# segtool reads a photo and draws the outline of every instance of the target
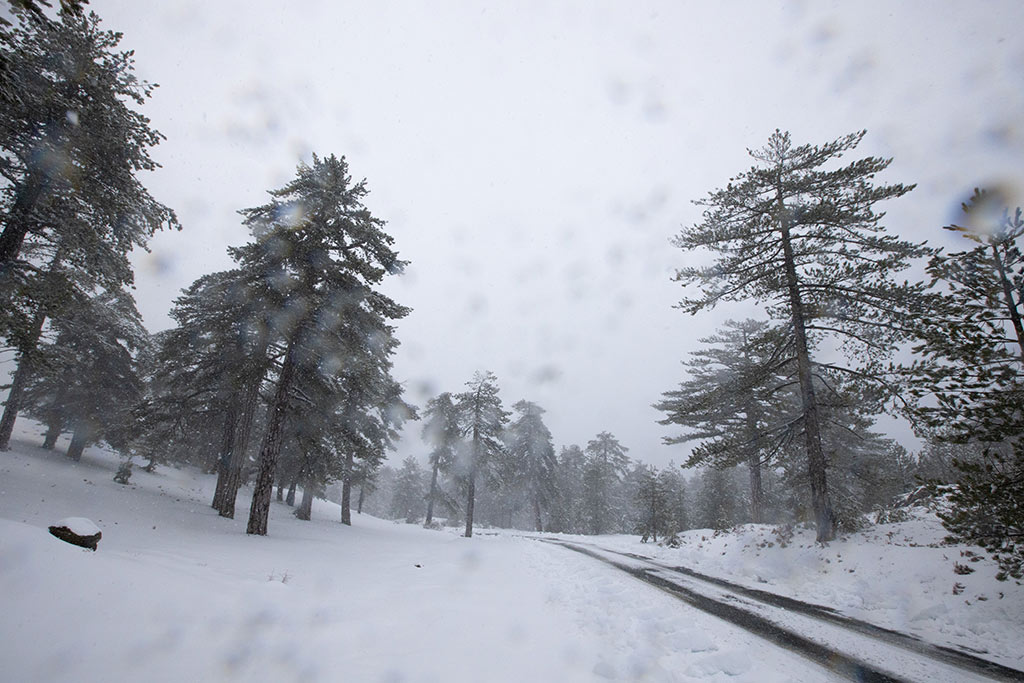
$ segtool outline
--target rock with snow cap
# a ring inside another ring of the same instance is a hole
[[[61,520],[49,527],[50,534],[66,542],[95,551],[102,536],[102,532],[97,525],[87,518],[77,517],[69,517]]]

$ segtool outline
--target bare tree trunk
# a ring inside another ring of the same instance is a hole
[[[241,416],[235,435],[235,441],[226,477],[224,496],[222,502],[222,506],[218,509],[221,516],[233,519],[235,510],[238,491],[242,483],[242,470],[248,456],[248,446],[252,429],[252,423],[258,403],[259,389],[263,378],[261,377],[249,384],[244,397]]]
[[[54,450],[57,441],[61,433],[62,428],[61,421],[57,418],[51,418],[47,423],[47,430],[42,447],[46,450]]]
[[[342,524],[351,526],[351,491],[354,462],[354,458],[351,448],[346,453],[343,478],[342,479],[341,518]]]
[[[478,452],[480,439],[479,434],[478,427],[474,425],[471,453],[471,460],[469,470],[467,493],[466,518],[465,531],[464,535],[468,538],[472,537],[475,500],[475,484],[477,467],[479,454]],[[478,422],[479,418],[475,416],[475,421]]]
[[[437,482],[439,466],[439,461],[435,461],[433,465],[430,487],[428,497],[426,515],[424,525],[426,527],[431,526],[433,519],[433,512],[434,504],[437,488]]]
[[[72,439],[67,450],[66,455],[74,461],[80,461],[85,448],[91,440],[94,432],[88,422],[83,420],[77,423],[74,430]]]
[[[311,518],[311,511],[314,494],[314,487],[306,481],[303,488],[303,493],[300,504],[294,513],[297,518],[308,522]]]
[[[347,480],[343,480],[342,485],[341,512],[341,522],[346,525],[351,526],[351,492],[352,486],[351,482]]]
[[[223,512],[228,491],[228,481],[230,464],[232,460],[235,446],[238,417],[238,395],[229,398],[222,426],[222,432],[217,465],[217,479],[214,496],[211,506],[224,516]]]
[[[64,428],[64,422],[63,415],[60,408],[63,404],[66,398],[67,391],[63,383],[58,387],[57,392],[46,421],[47,430],[42,447],[46,450],[54,450],[56,443]]]
[[[15,422],[21,407],[24,391],[27,385],[30,374],[29,357],[22,354],[14,374],[12,383],[10,387],[0,423],[0,451],[9,451],[9,444]]]
[[[0,236],[0,273],[6,271],[12,261],[18,258],[23,243],[29,228],[29,215],[48,185],[47,178],[40,178],[38,174],[32,172],[25,183],[21,185],[15,195],[15,200],[4,221],[5,226]]]
[[[266,535],[275,471],[283,440],[284,419],[295,371],[298,339],[302,334],[301,325],[290,342],[278,380],[274,398],[268,409],[267,426],[260,452],[258,469],[247,527],[247,534]]]
[[[996,245],[992,244],[993,253],[998,270],[1009,317],[1010,317],[1015,333],[1020,351],[1020,355],[1024,358],[1024,326],[1022,323],[1017,303],[1014,298],[1012,286],[1008,277],[1003,263],[998,252]]]
[[[0,422],[0,451],[7,451],[15,422],[22,405],[25,390],[32,373],[33,357],[36,351],[46,316],[40,309],[35,314],[32,327],[23,347],[19,351],[19,358],[17,368],[14,374]]]
[[[361,484],[358,498],[357,503],[357,515],[362,513],[366,490],[366,481],[364,480]]]
[[[812,379],[812,367],[809,353],[803,305],[801,300],[788,220],[780,193],[778,198],[780,226],[785,263],[785,275],[788,289],[798,365],[799,384],[801,393],[808,471],[810,482],[813,509],[817,531],[817,541],[824,543],[833,539],[835,534],[835,520],[828,492],[826,473],[826,462],[822,448],[817,404]]]
[[[764,498],[762,486],[762,480],[759,443],[760,439],[754,414],[754,409],[748,404],[745,410],[748,436],[751,441],[751,452],[748,460],[750,493],[751,519],[753,523],[763,523],[763,502]]]
[[[259,333],[258,339],[250,358],[260,360],[260,370],[248,378],[248,382],[244,386],[241,402],[241,414],[234,433],[234,444],[226,475],[222,505],[218,508],[220,515],[229,518],[234,518],[237,494],[242,484],[242,470],[247,461],[253,421],[259,402],[259,391],[264,379],[269,333],[264,326]],[[239,349],[244,352],[241,343]]]
[[[473,529],[474,502],[475,496],[475,475],[476,477],[475,467],[472,467],[469,476],[467,495],[466,520],[464,536],[468,538],[472,537]]]
[[[277,492],[276,496],[278,502],[283,502],[284,500],[285,485],[283,477],[278,479],[276,488]]]
[[[657,541],[657,529],[658,525],[656,505],[656,500],[657,492],[655,483],[652,491],[651,502],[651,522],[652,540],[656,545]]]
[[[751,519],[753,523],[760,524],[764,522],[764,510],[761,467],[760,458],[758,453],[754,452],[750,457],[748,461],[750,493],[751,497]]]
[[[294,508],[295,502],[297,485],[297,481],[298,480],[294,479],[290,482],[285,499],[285,503],[289,506]]]
[[[542,515],[540,501],[538,495],[533,495],[533,508],[535,519],[535,527],[537,532],[543,532]]]

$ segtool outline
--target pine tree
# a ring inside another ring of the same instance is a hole
[[[410,455],[402,461],[402,466],[397,473],[390,508],[391,518],[401,518],[410,524],[418,521],[424,496],[424,473],[417,461]]]
[[[935,398],[934,406],[924,399],[915,409],[939,439],[968,446],[981,454],[952,461],[957,481],[949,496],[950,508],[942,517],[951,540],[978,544],[987,549],[1001,566],[1000,578],[1024,576],[1024,505],[1024,388],[1024,324],[1024,255],[1018,243],[1024,233],[1024,219],[1020,206],[1010,212],[1000,194],[977,190],[963,206],[965,224],[945,226],[978,244],[973,249],[932,258],[928,271],[944,291],[934,294],[932,315],[922,320],[918,350],[924,360],[912,368],[912,386],[917,396]]]
[[[796,363],[791,338],[783,328],[772,328],[765,322],[748,319],[742,322],[728,321],[717,334],[699,341],[707,347],[691,353],[691,359],[684,363],[690,376],[676,390],[664,393],[664,399],[654,407],[667,413],[667,417],[658,423],[680,425],[689,431],[664,440],[668,445],[694,440],[703,440],[691,453],[683,467],[707,466],[730,467],[743,462],[748,467],[750,487],[751,517],[756,524],[763,521],[764,496],[762,484],[762,469],[792,437],[796,420],[788,413],[792,403],[785,401],[791,390]]]
[[[38,19],[43,20],[47,19],[43,7],[52,7],[50,0],[6,0],[14,12],[28,12]],[[90,0],[59,0],[60,11],[67,13],[80,14],[84,11],[83,5],[87,5]],[[0,16],[0,35],[6,36],[2,31],[6,31],[11,24],[6,18]]]
[[[55,22],[34,11],[19,15],[19,25],[3,33],[0,84],[3,105],[0,109],[0,171],[5,181],[0,196],[0,334],[15,342],[19,365],[0,420],[0,450],[6,450],[21,401],[21,393],[32,375],[35,351],[47,318],[60,314],[77,296],[88,297],[100,290],[115,291],[131,283],[134,275],[126,254],[136,247],[144,247],[154,231],[164,226],[179,227],[173,212],[153,199],[135,176],[137,172],[156,168],[147,151],[163,138],[149,127],[149,120],[128,107],[127,100],[141,106],[154,87],[134,77],[131,52],[114,53],[121,34],[100,30],[97,16],[65,11]]]
[[[837,429],[825,438],[830,444],[830,454],[842,452],[843,456],[830,463],[835,484],[837,521],[839,528],[852,531],[862,527],[865,513],[891,506],[899,495],[909,492],[912,482],[907,475],[907,462],[905,449],[894,441],[872,431],[870,423],[858,425],[852,420],[849,429]]]
[[[542,513],[548,510],[556,496],[555,473],[557,465],[551,434],[543,421],[543,408],[529,401],[521,400],[512,406],[520,415],[509,427],[506,434],[507,452],[514,465],[533,512],[535,530],[539,532],[544,530]]]
[[[653,466],[638,463],[639,469],[634,496],[637,505],[638,519],[636,530],[645,542],[649,538],[657,544],[659,531],[664,537],[670,526],[670,492],[667,486],[668,482]]]
[[[204,300],[197,303],[198,320],[179,319],[179,324],[186,328],[193,327],[192,339],[204,339],[210,347],[204,350],[220,403],[224,408],[217,464],[217,481],[212,506],[222,517],[233,518],[238,490],[242,483],[242,472],[249,459],[249,445],[259,404],[260,393],[271,367],[270,350],[274,342],[265,313],[269,305],[252,276],[240,269],[224,272],[219,279],[215,273],[206,286],[195,293]]]
[[[58,251],[45,267],[23,272],[11,271],[7,283],[10,287],[6,294],[6,305],[0,308],[0,328],[8,346],[17,350],[16,366],[0,420],[0,450],[7,450],[15,422],[25,400],[25,391],[43,360],[39,347],[49,319],[72,308],[78,303],[88,298],[89,283],[83,283],[62,259],[62,255]],[[4,278],[0,274],[0,285]]]
[[[669,534],[684,531],[690,528],[690,516],[686,482],[675,464],[671,461],[658,475],[667,496],[667,529]]]
[[[676,246],[686,250],[706,250],[719,255],[711,266],[683,268],[676,272],[679,283],[702,286],[700,293],[682,300],[680,308],[692,314],[725,301],[752,300],[768,303],[767,314],[790,325],[793,336],[811,499],[820,542],[834,538],[835,522],[828,487],[814,379],[816,369],[827,368],[868,381],[885,382],[883,363],[898,343],[909,337],[905,308],[921,292],[921,286],[896,283],[892,275],[907,266],[910,259],[929,255],[929,250],[885,234],[874,204],[907,193],[913,186],[872,184],[875,176],[889,167],[891,160],[868,157],[831,170],[825,168],[858,145],[865,132],[851,134],[819,146],[793,146],[788,133],[776,131],[763,149],[750,151],[757,164],[698,203],[706,208],[701,223],[683,230],[675,239]],[[811,357],[816,341],[828,338],[837,341],[856,366],[836,365]]]
[[[460,473],[463,480],[466,499],[465,513],[466,517],[465,534],[466,538],[472,537],[477,478],[503,451],[501,437],[509,414],[503,409],[496,378],[491,372],[477,372],[467,384],[468,390],[457,395],[456,405],[460,415],[464,445],[460,454]]]
[[[941,283],[944,291],[930,297],[931,314],[920,321],[917,351],[924,359],[910,369],[915,394],[936,398],[935,406],[924,400],[915,408],[919,417],[946,436],[995,443],[1024,434],[1024,386],[1020,378],[1024,369],[1024,328],[1021,321],[1024,304],[1024,255],[1017,243],[1024,233],[1021,207],[1010,213],[998,195],[976,189],[970,200],[962,205],[966,225],[945,226],[979,244],[971,250],[932,257],[928,269],[935,285]]]
[[[422,430],[422,438],[432,447],[429,457],[431,468],[431,477],[427,499],[425,525],[429,526],[433,521],[434,505],[441,495],[438,486],[438,473],[447,473],[454,463],[462,434],[457,410],[450,393],[444,392],[428,401],[424,414],[426,420]]]
[[[373,463],[366,461],[358,463],[352,473],[351,483],[355,486],[359,486],[359,494],[357,498],[356,508],[357,514],[362,514],[364,506],[368,496],[372,494],[377,488],[377,482],[380,471],[381,462]]]
[[[985,444],[978,442],[959,443],[952,435],[932,436],[917,457],[917,461],[913,469],[915,480],[934,483],[941,486],[955,483],[960,478],[956,463],[980,463],[984,461]]]
[[[626,453],[628,449],[620,444],[610,432],[600,432],[593,440],[589,441],[585,451],[587,458],[583,480],[583,496],[587,526],[589,533],[597,535],[620,529],[623,503],[620,497],[619,487],[628,470],[630,462]]]
[[[389,328],[372,346],[376,350],[368,356],[352,353],[347,367],[341,374],[340,388],[341,400],[335,419],[327,422],[337,452],[343,453],[341,520],[343,524],[351,525],[351,491],[358,469],[373,471],[384,461],[387,451],[393,449],[404,421],[418,419],[416,408],[402,399],[403,387],[390,376],[391,364],[390,357],[398,343],[393,336],[393,329]]]
[[[25,246],[31,251],[42,244],[61,244],[70,252],[94,253],[106,245],[123,254],[135,246],[143,246],[153,231],[163,225],[178,225],[172,212],[152,199],[134,175],[158,167],[147,152],[164,137],[149,126],[149,120],[127,104],[143,105],[155,86],[134,77],[132,52],[115,52],[121,34],[100,29],[97,15],[66,12],[55,22],[31,13],[21,14],[19,24],[6,35],[3,77],[4,106],[0,110],[0,148],[4,153],[3,229],[0,233],[0,279],[23,260]],[[70,214],[90,217],[83,224],[60,221]]]
[[[382,518],[388,518],[390,511],[390,505],[393,495],[396,472],[394,468],[385,464],[374,472],[371,485],[363,498],[363,513]],[[334,498],[335,502],[341,498]]]
[[[586,461],[586,457],[583,451],[578,445],[573,444],[568,446],[563,446],[560,452],[555,473],[557,495],[549,520],[549,531],[565,533],[584,533],[586,529],[583,500],[583,483]]]
[[[322,159],[314,156],[311,165],[299,164],[297,178],[280,190],[272,191],[271,203],[242,211],[246,223],[255,233],[264,280],[284,296],[284,305],[273,318],[276,333],[285,341],[285,352],[268,410],[247,533],[266,535],[271,495],[289,407],[302,398],[296,390],[298,378],[303,375],[327,383],[346,361],[346,352],[357,344],[375,344],[375,332],[388,326],[380,321],[371,326],[350,324],[347,315],[357,309],[368,317],[383,321],[404,317],[409,311],[375,290],[387,274],[399,274],[405,266],[392,247],[393,239],[383,231],[384,223],[371,215],[362,203],[367,191],[365,181],[353,183],[345,159],[331,156]]]
[[[502,448],[489,460],[485,481],[486,486],[478,487],[475,508],[475,521],[502,528],[536,528],[536,516],[533,512],[530,498],[526,486],[526,475],[524,463],[510,451],[510,425],[505,428],[501,436]]]
[[[284,433],[281,456],[282,478],[294,486],[301,486],[303,493],[301,501],[294,514],[298,518],[306,521],[310,519],[313,498],[322,494],[321,490],[327,481],[342,477],[341,461],[329,440],[327,423],[334,415],[334,386],[320,374],[319,367],[297,364],[292,389],[292,397],[287,406],[282,428]],[[289,486],[289,498],[293,494]]]
[[[738,513],[739,507],[737,489],[733,475],[734,470],[710,467],[704,470],[699,477],[694,506],[695,520],[697,528],[710,528],[716,530],[726,530],[739,522]]]
[[[176,300],[171,312],[178,325],[163,338],[165,347],[160,356],[162,366],[156,370],[166,384],[167,393],[159,398],[151,396],[148,429],[156,432],[154,436],[167,431],[153,423],[158,419],[177,421],[188,419],[189,414],[205,414],[208,424],[216,425],[216,434],[209,434],[212,443],[216,443],[216,453],[209,453],[203,460],[209,461],[216,457],[217,482],[212,506],[223,516],[233,518],[237,492],[241,483],[242,469],[248,457],[248,446],[259,398],[259,391],[270,368],[270,334],[262,312],[263,303],[240,268],[201,276]],[[143,437],[143,448],[149,450],[148,437]],[[163,402],[158,412],[156,401]]]
[[[50,428],[49,441],[66,426],[74,433],[66,455],[78,461],[85,447],[102,440],[121,450],[127,449],[135,428],[130,412],[140,398],[142,387],[134,356],[150,340],[130,293],[119,291],[107,292],[80,301],[65,315],[54,321],[55,341],[40,351],[46,360],[36,373],[28,393],[29,413],[47,422]]]
[[[819,409],[822,443],[829,475],[829,483],[837,529],[853,532],[862,526],[865,512],[890,505],[896,495],[905,492],[908,481],[902,469],[906,466],[906,452],[898,444],[874,431],[875,419],[873,408],[880,402],[878,396],[861,382],[846,380],[835,373],[821,372],[820,376]],[[795,520],[813,519],[813,511],[808,508],[810,481],[806,468],[805,441],[795,440],[783,446],[776,460],[782,474],[780,482],[785,507]]]
[[[144,386],[140,401],[132,411],[138,426],[138,434],[133,441],[133,450],[149,461],[149,470],[161,463],[191,464],[209,472],[216,471],[218,450],[221,444],[225,410],[218,392],[220,378],[206,371],[201,361],[207,357],[201,353],[194,353],[193,340],[178,327],[151,335],[149,350],[139,355],[139,370]]]
[[[984,548],[999,565],[1000,570],[995,577],[1000,580],[1024,578],[1024,514],[1022,502],[1024,498],[1024,456],[1020,442],[1009,444],[990,444],[985,448],[981,462],[956,461],[955,465],[959,476],[957,482],[948,495],[949,509],[939,514],[949,534],[947,541],[977,544]]]

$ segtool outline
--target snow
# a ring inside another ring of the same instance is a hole
[[[152,474],[136,469],[128,487],[112,482],[118,458],[99,449],[87,449],[80,463],[35,447],[37,427],[24,420],[10,452],[0,454],[0,580],[5,598],[0,614],[0,667],[6,680],[69,681],[149,680],[154,681],[552,681],[830,681],[830,673],[805,659],[684,604],[661,591],[593,559],[517,533],[480,530],[472,539],[354,514],[354,527],[340,525],[338,506],[317,500],[310,523],[296,520],[288,507],[274,502],[267,538],[244,534],[249,492],[241,492],[236,520],[221,519],[210,507],[214,478],[194,470],[162,467]],[[984,561],[972,575],[952,576],[949,561],[932,570],[919,564],[905,538],[914,538],[926,521],[914,521],[887,539],[885,526],[826,548],[801,548],[802,531],[787,549],[757,547],[767,532],[753,527],[736,536],[688,534],[684,549],[663,549],[626,537],[599,537],[599,544],[688,563],[778,592],[810,590],[813,601],[837,600],[845,612],[856,611],[937,636],[992,649],[991,656],[1016,661],[1021,632],[1020,588],[999,584],[1006,597],[999,601]],[[59,515],[95,520],[105,536],[98,552],[85,551],[52,538],[45,529]],[[954,578],[968,586],[961,596],[945,596]],[[869,573],[900,563],[906,567],[873,577]],[[966,597],[981,614],[961,606]],[[925,588],[912,585],[935,574]],[[801,587],[800,576],[816,584]]]
[[[601,537],[599,544],[604,548],[648,556],[665,564],[686,567],[754,589],[762,590],[836,609],[844,615],[919,637],[924,641],[982,655],[998,663],[1024,671],[1024,652],[1020,647],[1024,634],[1024,588],[1012,580],[1003,582],[994,579],[999,568],[977,547],[944,545],[945,532],[933,510],[921,507],[910,508],[908,521],[875,525],[823,546],[814,542],[815,532],[809,528],[796,528],[784,547],[774,527],[766,525],[745,525],[727,534],[695,529],[679,535],[682,545],[677,549],[642,543],[634,536]],[[974,572],[964,575],[953,572],[955,564],[968,565]],[[956,584],[963,587],[960,594],[952,592]],[[565,537],[588,541],[588,537]]]

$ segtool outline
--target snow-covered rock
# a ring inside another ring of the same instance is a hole
[[[61,520],[49,527],[50,534],[68,543],[90,549],[95,551],[102,536],[102,532],[96,524],[87,518],[79,517],[70,517]]]

